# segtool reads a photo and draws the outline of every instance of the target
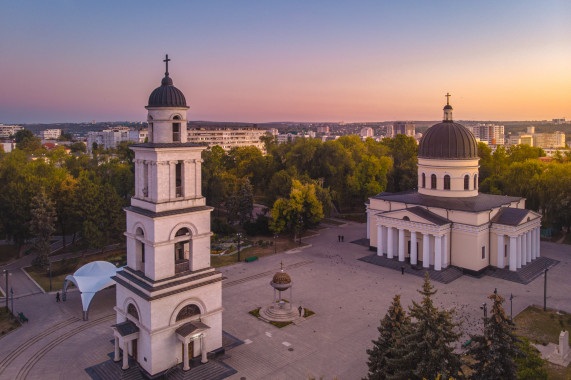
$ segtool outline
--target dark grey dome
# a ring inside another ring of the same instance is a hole
[[[418,157],[423,158],[446,159],[471,159],[478,158],[477,149],[477,143],[475,138],[471,132],[462,125],[451,121],[444,121],[430,127],[420,141],[419,148]]]
[[[180,90],[173,86],[173,82],[171,78],[167,75],[162,79],[161,86],[155,89],[151,94],[149,98],[148,107],[184,107],[188,108],[186,102],[185,96],[183,94]]]

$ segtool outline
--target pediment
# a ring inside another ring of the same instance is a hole
[[[447,219],[437,214],[426,209],[421,207],[416,206],[410,208],[391,211],[386,212],[377,214],[379,216],[397,220],[405,220],[407,221],[438,226],[445,225],[451,223]]]

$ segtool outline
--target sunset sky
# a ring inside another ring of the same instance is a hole
[[[291,1],[123,1],[23,0],[2,2],[0,29],[0,123],[63,122],[145,120],[148,96],[164,76],[164,56],[167,52],[172,60],[169,67],[175,86],[183,91],[189,104],[188,120],[261,122],[280,121],[336,121],[435,120],[441,118],[446,92],[450,92],[456,120],[540,120],[571,116],[571,1]]]

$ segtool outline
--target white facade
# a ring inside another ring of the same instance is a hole
[[[61,129],[47,129],[41,132],[41,138],[44,140],[57,140],[61,135]]]
[[[363,127],[360,132],[360,136],[364,138],[371,137],[375,136],[374,135],[374,130],[370,127]]]
[[[13,135],[17,132],[24,129],[22,126],[14,125],[8,125],[0,124],[0,138],[7,138]]]
[[[190,358],[200,356],[202,364],[208,361],[207,352],[222,348],[222,274],[210,266],[210,216],[211,210],[201,193],[201,153],[206,147],[186,142],[187,134],[181,132],[181,127],[186,125],[186,113],[188,106],[148,106],[149,142],[131,146],[135,154],[135,194],[127,211],[127,267],[116,276],[116,300],[117,324],[113,326],[115,338],[115,361],[123,360],[123,369],[129,368],[126,353],[136,359],[148,376],[158,375],[181,362],[184,370],[188,370]],[[120,357],[120,347],[124,354]]]
[[[504,125],[486,124],[479,124],[475,126],[467,127],[473,134],[475,138],[490,145],[504,145],[505,141],[504,130]]]
[[[116,128],[104,130],[99,132],[88,132],[87,137],[87,151],[91,152],[93,148],[93,143],[97,143],[98,146],[103,146],[105,149],[116,148],[119,143],[125,141],[131,141],[137,143],[142,143],[148,135],[148,130],[131,130],[127,127],[116,127]]]
[[[259,139],[268,133],[267,131],[253,126],[247,127],[204,126],[206,127],[189,127],[187,141],[198,144],[206,145],[210,147],[217,145],[221,146],[224,150],[228,151],[234,147],[255,146],[263,152],[265,151],[264,143]]]

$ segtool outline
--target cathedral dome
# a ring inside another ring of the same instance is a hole
[[[452,117],[452,107],[447,100],[447,104],[444,108],[444,121],[434,125],[428,129],[424,136],[420,139],[418,156],[419,158],[440,159],[478,159],[477,145],[477,141],[471,132],[461,124],[453,122]],[[449,94],[445,95],[449,98]]]
[[[180,90],[173,86],[173,82],[167,73],[161,82],[161,86],[155,89],[151,94],[149,98],[148,107],[187,107],[186,100],[184,94]]]

